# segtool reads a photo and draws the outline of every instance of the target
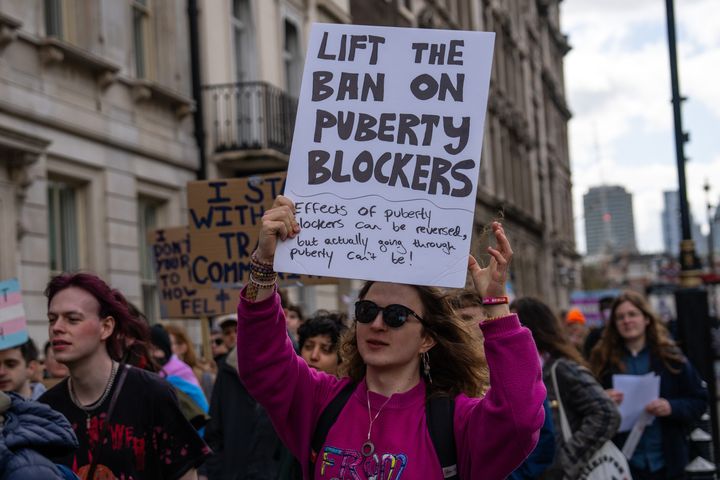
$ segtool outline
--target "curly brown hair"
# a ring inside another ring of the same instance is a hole
[[[598,379],[612,372],[626,372],[626,367],[622,360],[624,354],[624,341],[618,331],[616,323],[616,312],[621,303],[630,302],[641,311],[649,323],[646,329],[646,342],[653,356],[660,359],[669,371],[677,374],[680,370],[674,366],[686,361],[679,348],[672,339],[667,329],[642,295],[633,291],[625,291],[614,300],[611,307],[610,318],[598,343],[593,349],[590,356],[591,369]]]
[[[483,396],[489,385],[489,376],[482,345],[470,329],[472,326],[460,319],[451,306],[448,295],[436,287],[408,285],[416,290],[421,300],[424,310],[422,325],[424,329],[437,343],[428,351],[432,382],[427,382],[427,396],[447,395],[453,397],[461,393],[474,397]],[[340,353],[342,360],[340,367],[340,376],[350,376],[354,382],[360,382],[366,374],[366,365],[357,348],[356,323],[352,325],[341,340]],[[364,299],[374,282],[369,281],[364,284],[359,294],[359,299]],[[420,366],[421,378],[425,377]]]

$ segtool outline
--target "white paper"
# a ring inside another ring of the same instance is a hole
[[[646,405],[652,401],[659,398],[660,384],[660,377],[651,372],[645,375],[613,375],[613,389],[623,392],[623,399],[618,408],[622,418],[619,431],[624,432],[630,430],[637,422],[644,410]]]
[[[275,256],[275,270],[284,272],[462,288],[466,281],[467,261],[472,233],[494,38],[494,33],[328,24],[315,24],[310,35],[284,195],[297,203],[296,216],[303,230],[297,238],[280,243]],[[420,100],[431,80],[415,82],[417,78],[437,80],[437,94]],[[366,128],[358,127],[364,121],[377,123]],[[383,85],[382,95],[376,86]]]

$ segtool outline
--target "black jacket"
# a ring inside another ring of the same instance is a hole
[[[226,358],[218,362],[218,372],[211,398],[209,414],[211,418],[206,427],[205,440],[215,453],[206,463],[209,480],[275,480],[278,474],[280,449],[282,445],[265,411],[249,394],[239,379],[236,366],[237,358],[233,350]]]
[[[669,416],[656,418],[661,427],[663,451],[668,477],[682,475],[688,462],[688,446],[687,435],[693,423],[698,421],[707,408],[708,404],[708,394],[706,386],[688,360],[680,364],[673,365],[673,368],[681,370],[676,375],[666,368],[663,362],[651,353],[650,358],[651,370],[660,375],[660,397],[667,399],[671,406],[672,412]],[[623,446],[629,432],[617,434],[613,440],[619,448]],[[612,388],[612,375],[619,372],[610,372],[602,378],[602,383],[605,388]]]
[[[578,478],[579,473],[598,449],[616,433],[620,423],[620,416],[615,405],[589,370],[570,360],[564,359],[550,359],[543,365],[543,376],[552,410],[556,442],[556,455],[554,463],[545,473],[544,479],[573,479]],[[556,392],[552,382],[551,368],[557,362],[556,375],[563,406],[573,436],[568,442],[564,442],[560,421]]]

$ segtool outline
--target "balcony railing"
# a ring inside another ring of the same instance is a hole
[[[264,82],[242,82],[230,84],[210,85],[204,87],[205,93],[207,115],[211,122],[210,136],[213,150],[217,153],[242,150],[251,150],[272,149],[285,154],[289,154],[291,146],[297,108],[297,100],[278,88]]]

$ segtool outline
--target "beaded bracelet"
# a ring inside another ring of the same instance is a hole
[[[272,262],[263,262],[258,259],[256,250],[251,255],[251,260],[249,280],[246,290],[245,295],[247,299],[253,301],[256,299],[260,289],[273,288],[277,280],[277,274],[274,270]]]
[[[268,263],[260,261],[257,256],[257,250],[255,250],[251,255],[251,259],[252,263],[256,264],[260,267],[264,267],[267,269],[272,269],[273,267],[273,263],[272,261]]]
[[[272,265],[268,266],[264,265],[265,264],[260,264],[256,262],[251,260],[251,265],[253,269],[262,272],[273,272],[274,270]]]
[[[255,251],[251,256],[251,273],[255,278],[261,282],[274,280],[276,273],[273,268],[272,263],[265,263],[258,260],[257,256]]]
[[[271,288],[275,286],[275,282],[269,283],[258,283],[251,274],[250,279],[246,287],[245,294],[245,298],[251,301],[255,301],[260,289],[264,289]]]
[[[253,274],[254,273],[250,273],[249,282],[254,284],[262,288],[268,288],[274,286],[277,280],[277,274],[270,278],[257,279]]]
[[[278,274],[275,272],[259,271],[251,267],[250,274],[254,276],[257,280],[261,281],[269,281],[273,279]]]

